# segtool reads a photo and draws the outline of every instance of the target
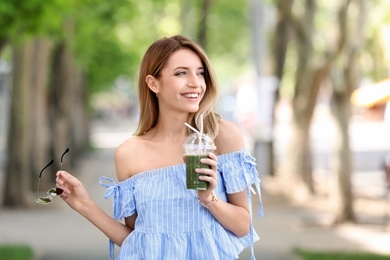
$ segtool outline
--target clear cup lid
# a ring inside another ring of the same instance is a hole
[[[216,147],[213,140],[208,136],[204,134],[201,135],[201,137],[198,133],[194,133],[190,135],[189,135],[184,144],[183,143],[183,147],[188,148],[192,146],[192,147],[197,148],[201,143],[202,148],[205,149],[212,150],[216,150]]]

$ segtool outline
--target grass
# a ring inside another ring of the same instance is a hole
[[[24,245],[0,245],[0,259],[15,260],[30,260],[34,259],[34,254],[32,248],[28,246]]]
[[[297,255],[301,257],[302,260],[347,260],[351,259],[356,260],[390,260],[390,256],[380,255],[370,253],[350,252],[318,252],[301,249],[295,249],[294,251]]]

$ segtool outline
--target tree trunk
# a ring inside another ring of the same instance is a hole
[[[89,133],[87,101],[88,95],[83,76],[81,72],[78,68],[73,57],[70,47],[68,43],[72,41],[73,33],[73,22],[67,21],[64,26],[65,39],[55,47],[52,69],[53,68],[51,85],[52,97],[52,112],[50,118],[52,127],[53,137],[52,141],[53,153],[58,170],[60,168],[59,161],[61,155],[66,148],[70,148],[70,152],[64,161],[64,165],[68,171],[70,166],[74,166],[87,146]]]
[[[67,156],[67,160],[71,160],[73,156],[73,147],[69,147],[72,143],[71,130],[72,107],[74,100],[72,100],[72,94],[75,84],[74,80],[73,61],[64,41],[56,46],[53,56],[51,91],[51,107],[50,124],[52,128],[52,138],[51,142],[52,152],[52,156],[55,162],[55,167],[60,170],[60,157],[67,147],[72,151]]]
[[[273,47],[274,67],[274,74],[278,79],[280,81],[283,75],[286,56],[287,51],[287,47],[290,39],[290,32],[288,20],[286,16],[285,12],[291,13],[292,1],[294,0],[279,0],[277,5],[277,9],[278,9],[276,30],[275,34]],[[279,91],[276,91],[276,101],[279,97]]]
[[[52,159],[49,150],[51,142],[50,141],[49,120],[48,97],[49,65],[51,50],[51,42],[46,39],[36,39],[33,44],[33,65],[31,66],[32,74],[31,87],[32,91],[30,97],[32,117],[31,118],[31,129],[32,153],[33,157],[30,158],[30,163],[33,175],[33,180],[38,180],[38,176],[43,167]],[[54,183],[54,178],[42,178],[40,185],[40,189],[44,191],[50,189]],[[37,181],[33,181],[33,190],[36,190]]]
[[[312,175],[312,164],[310,138],[310,128],[318,94],[321,84],[328,75],[330,68],[328,62],[322,65],[311,65],[311,69],[306,69],[303,76],[301,78],[302,82],[300,86],[301,91],[299,95],[297,95],[293,101],[293,116],[292,125],[293,129],[291,141],[289,146],[286,165],[285,166],[289,174],[287,177],[288,189],[286,189],[287,193],[294,199],[300,201],[305,200],[308,195],[314,193],[314,189]],[[296,184],[290,185],[292,180]]]
[[[311,174],[312,166],[311,159],[310,134],[310,125],[320,85],[318,75],[322,75],[322,71],[321,66],[315,66],[312,55],[313,50],[312,45],[313,24],[316,8],[314,1],[307,0],[305,7],[305,14],[301,21],[294,18],[290,9],[283,8],[282,10],[294,28],[296,44],[298,47],[298,65],[296,73],[295,91],[293,102],[292,135],[282,173],[286,177],[287,185],[285,191],[292,199],[299,200],[304,200],[308,194],[313,192],[313,186]]]
[[[333,170],[335,171],[337,178],[337,192],[336,196],[337,202],[335,216],[336,224],[348,220],[354,221],[355,218],[353,208],[353,200],[351,184],[352,161],[350,151],[349,132],[350,102],[349,96],[344,93],[341,93],[333,95],[333,114],[335,118],[337,129],[335,144],[335,156],[336,160],[334,161]]]
[[[14,208],[27,206],[29,203],[29,195],[31,179],[31,169],[29,163],[29,156],[31,153],[31,144],[30,133],[31,129],[30,120],[30,114],[32,110],[30,106],[30,102],[31,66],[33,47],[30,42],[15,48],[13,54],[13,84],[11,98],[10,115],[10,119],[8,135],[7,153],[8,159],[5,166],[5,189],[3,201],[4,207],[10,207]]]
[[[202,0],[202,4],[201,8],[199,12],[199,25],[197,39],[198,39],[198,43],[205,49],[207,48],[207,18],[208,14],[211,4],[211,0]]]
[[[74,87],[71,92],[73,103],[71,107],[71,119],[70,117],[71,125],[71,140],[72,154],[71,158],[80,158],[85,151],[89,144],[89,127],[88,102],[88,91],[86,85],[86,80],[84,74],[79,70],[75,69],[74,74],[75,81],[74,82]],[[77,164],[77,159],[73,161]]]
[[[345,33],[347,14],[348,8],[351,0],[346,0],[340,4],[338,15],[339,15],[340,34],[336,43],[323,53],[322,57],[318,55],[314,55],[312,48],[313,23],[316,11],[315,1],[307,0],[305,6],[305,14],[303,20],[298,20],[286,11],[286,15],[291,22],[295,31],[298,49],[298,64],[296,76],[295,91],[293,103],[293,132],[292,141],[289,147],[289,152],[287,155],[286,171],[291,179],[297,181],[297,185],[300,189],[293,187],[290,182],[286,190],[290,190],[289,194],[301,200],[305,197],[295,195],[314,193],[314,188],[312,178],[312,163],[310,158],[311,154],[310,141],[310,126],[317,99],[317,97],[321,84],[329,75],[331,66],[344,48],[346,42]],[[299,145],[302,145],[300,153],[295,152]],[[297,143],[298,141],[302,144]]]
[[[8,41],[7,39],[1,38],[0,39],[0,53],[1,55],[2,51],[6,45]]]
[[[195,36],[196,28],[196,23],[192,22],[195,20],[194,14],[195,13],[191,11],[194,10],[195,6],[193,5],[193,1],[189,0],[183,0],[182,3],[181,13],[180,17],[182,28],[182,34],[184,35],[191,36],[189,37]]]
[[[8,163],[6,167],[6,188],[4,198],[4,205],[8,207],[25,207],[30,205],[34,201],[30,195],[27,200],[22,199],[30,194],[31,190],[36,191],[38,176],[42,168],[50,161],[49,146],[50,142],[48,126],[47,88],[48,76],[48,63],[50,55],[50,44],[48,40],[43,39],[39,39],[15,49],[14,56],[14,69],[13,73],[14,83],[12,90],[8,145],[7,155],[8,159]],[[41,187],[43,191],[53,185],[54,179],[46,178],[42,178]]]
[[[277,4],[277,9],[278,9],[276,30],[275,35],[273,41],[273,50],[274,70],[274,74],[278,80],[276,90],[274,94],[274,102],[272,112],[272,129],[274,129],[275,117],[275,108],[279,100],[280,88],[280,83],[282,79],[284,72],[285,62],[287,51],[288,44],[290,39],[290,31],[288,19],[285,13],[291,13],[292,1],[294,0],[279,0]],[[271,140],[270,147],[269,155],[270,175],[273,176],[275,175],[274,158],[274,140]]]
[[[350,99],[351,94],[353,90],[357,85],[357,58],[362,42],[362,29],[364,26],[367,11],[364,0],[360,0],[355,2],[358,11],[355,17],[350,18],[351,31],[346,31],[346,26],[341,28],[342,34],[347,36],[348,46],[342,58],[342,65],[344,68],[337,70],[343,70],[342,80],[337,81],[337,78],[333,77],[332,111],[336,120],[336,125],[338,130],[337,141],[335,144],[336,155],[334,165],[337,178],[337,194],[336,223],[347,221],[355,221],[355,216],[353,206],[354,200],[352,190],[351,178],[352,170],[352,163],[349,138]]]

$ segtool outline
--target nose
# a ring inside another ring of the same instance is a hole
[[[200,75],[195,72],[190,74],[189,79],[188,85],[192,87],[200,87],[202,84],[203,79]]]

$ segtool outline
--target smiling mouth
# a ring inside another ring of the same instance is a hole
[[[189,93],[181,95],[184,96],[186,98],[195,99],[199,97],[201,95],[198,93]]]

